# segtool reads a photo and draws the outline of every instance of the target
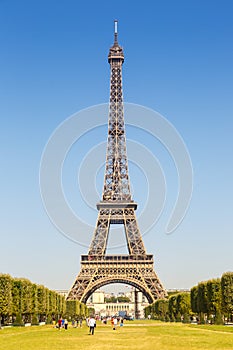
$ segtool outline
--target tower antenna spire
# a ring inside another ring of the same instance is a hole
[[[114,20],[114,44],[118,44],[118,20]]]

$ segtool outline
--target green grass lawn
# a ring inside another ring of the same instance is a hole
[[[81,328],[74,329],[70,325],[68,330],[59,330],[50,326],[38,326],[22,328],[17,327],[11,328],[7,328],[0,330],[0,350],[74,350],[78,349],[103,350],[109,349],[113,350],[118,349],[124,350],[125,349],[139,350],[144,349],[151,350],[155,349],[164,350],[182,349],[202,350],[206,349],[233,350],[233,327],[227,326],[208,326],[186,325],[178,323],[161,323],[150,320],[151,321],[126,321],[124,326],[113,331],[110,324],[104,325],[97,323],[94,337],[88,334],[88,329],[85,325]]]

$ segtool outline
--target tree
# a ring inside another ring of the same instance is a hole
[[[12,286],[12,279],[10,275],[6,274],[0,274],[0,329],[2,322],[4,325],[5,318],[9,317],[12,313],[12,292],[11,294]]]
[[[66,311],[65,313],[67,317],[71,319],[84,318],[91,315],[92,314],[94,314],[94,309],[92,308],[88,309],[86,305],[77,300],[67,300],[66,303]]]
[[[183,323],[188,323],[189,321],[189,316],[191,312],[191,306],[190,293],[184,292],[185,293],[181,293],[177,294],[177,303],[176,307],[178,316],[176,318],[179,322],[181,319]]]
[[[16,325],[23,325],[22,314],[22,283],[21,279],[17,278],[15,278],[14,280],[13,278],[12,289],[12,309],[13,323]]]
[[[207,283],[205,282],[200,282],[197,287],[197,308],[200,318],[200,323],[204,323],[204,314],[207,314],[208,316],[207,298]]]
[[[32,284],[31,296],[32,298],[32,317],[31,321],[32,325],[37,325],[38,323],[38,295],[37,286],[36,284]]]
[[[193,286],[195,287],[191,288],[190,299],[191,297],[191,306],[192,312],[197,313],[198,313],[197,298],[197,290],[198,290],[197,286]]]
[[[118,298],[117,296],[117,301],[120,302],[129,303],[130,301],[130,299],[126,296],[119,296]]]
[[[76,315],[76,307],[75,309],[76,301],[74,300],[67,300],[66,303],[66,317],[70,319],[74,319]]]
[[[177,297],[176,295],[172,295],[169,299],[169,303],[168,307],[170,319],[173,321],[175,318],[176,320],[177,310]]]
[[[226,316],[228,321],[232,321],[233,319],[233,276],[233,272],[226,272],[228,273],[224,273],[221,278],[221,288],[222,310],[225,315]]]
[[[190,294],[188,293],[179,293],[177,296],[177,312],[179,312],[180,313],[183,318],[185,314],[188,315],[190,314],[191,310]]]
[[[153,306],[149,305],[148,306],[144,308],[144,313],[146,318],[148,318],[149,314],[151,317],[152,311],[152,307]]]
[[[44,321],[45,321],[46,315],[47,292],[46,288],[42,285],[38,285],[37,288],[37,296],[38,308],[38,312],[39,322]]]
[[[54,317],[57,321],[59,317],[60,317],[66,313],[66,301],[64,296],[57,293],[56,294],[56,308],[54,312]]]
[[[85,317],[87,312],[86,308],[87,308],[85,304],[81,303],[80,304],[80,317],[83,318]]]
[[[57,293],[53,291],[49,290],[48,295],[48,308],[47,323],[51,323],[53,319],[54,321],[56,318],[57,312],[56,314],[57,300],[56,295]]]
[[[214,317],[214,323],[220,323],[221,317],[220,311],[221,309],[221,286],[220,279],[214,279],[207,281],[207,304],[208,314]],[[217,320],[216,318],[217,315]],[[212,317],[211,320],[212,322]]]
[[[91,317],[89,316],[95,315],[95,309],[93,307],[89,307],[87,311],[87,315],[85,316]]]
[[[77,300],[67,300],[66,303],[66,316],[70,319],[75,319],[79,317],[80,315],[80,302]]]
[[[24,323],[31,322],[31,317],[33,313],[32,302],[32,284],[29,280],[21,278],[20,280],[21,290],[21,312],[23,319]]]
[[[156,315],[160,320],[165,321],[166,317],[167,313],[168,315],[169,301],[166,299],[160,299],[156,301],[155,300],[154,307],[154,311]]]
[[[117,298],[114,296],[112,296],[108,298],[106,296],[104,300],[106,303],[117,303]]]

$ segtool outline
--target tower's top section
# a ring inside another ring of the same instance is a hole
[[[109,110],[108,133],[107,150],[106,165],[104,185],[101,207],[106,204],[115,204],[117,203],[121,206],[127,202],[132,204],[128,171],[128,164],[126,146],[126,142],[123,105],[122,78],[122,64],[124,60],[123,50],[118,43],[118,35],[117,20],[114,23],[114,43],[109,52],[108,60],[110,64],[111,75],[110,82],[110,99]]]
[[[114,43],[112,47],[110,48],[108,57],[108,61],[110,64],[114,61],[122,61],[123,64],[124,60],[124,56],[122,47],[119,46],[118,41],[118,22],[116,19],[114,22]]]

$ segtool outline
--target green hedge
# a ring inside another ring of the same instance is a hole
[[[0,325],[11,323],[15,325],[23,325],[28,322],[35,325],[41,322],[51,323],[53,321],[57,321],[60,316],[65,316],[67,312],[67,304],[63,295],[61,295],[54,291],[50,290],[44,286],[35,284],[24,278],[13,278],[7,274],[0,274]],[[76,306],[75,315],[84,317],[88,315],[87,306],[75,300]]]
[[[195,314],[199,323],[205,323],[207,322],[217,324],[222,324],[225,320],[233,322],[233,272],[227,272],[222,275],[221,279],[213,279],[203,282],[198,283],[198,285],[193,287],[190,292],[173,294],[167,299],[158,300],[154,303],[145,308],[145,316],[151,315],[152,318],[166,321],[175,322],[181,321],[185,323],[189,322]]]

